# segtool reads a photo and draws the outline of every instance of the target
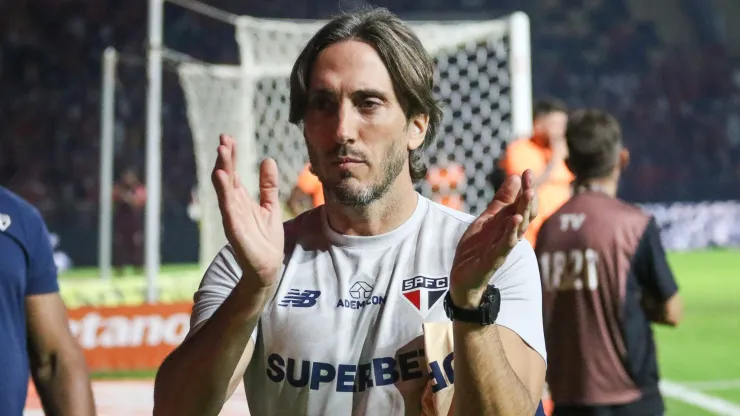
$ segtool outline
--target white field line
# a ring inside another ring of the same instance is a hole
[[[740,389],[740,379],[728,379],[726,380],[713,380],[709,381],[689,382],[684,382],[678,383],[684,386],[693,389],[702,391],[717,390],[727,390]]]
[[[701,392],[683,385],[668,381],[662,381],[659,385],[664,396],[689,404],[702,409],[710,413],[720,416],[740,416],[740,405],[735,404],[730,402]]]

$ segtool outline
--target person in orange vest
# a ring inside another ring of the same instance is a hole
[[[443,167],[435,166],[429,168],[426,180],[431,186],[433,194],[432,200],[453,209],[460,211],[464,211],[464,200],[461,191],[466,181],[465,170],[462,165],[454,162],[451,162]]]
[[[292,215],[297,216],[308,209],[317,207],[324,204],[324,196],[322,184],[318,177],[311,172],[310,165],[307,163],[299,175],[296,183],[287,202],[287,205]]]
[[[530,223],[524,237],[534,246],[536,241],[536,237],[543,222],[572,196],[571,183],[575,178],[565,164],[565,160],[568,154],[565,138],[565,132],[568,120],[567,106],[558,100],[540,100],[535,103],[533,110],[534,120],[532,137],[515,141],[507,146],[504,158],[500,161],[500,165],[507,175],[520,175],[525,169],[532,169],[535,177],[534,181],[538,202],[538,216]]]

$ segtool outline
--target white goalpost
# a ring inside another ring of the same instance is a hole
[[[227,18],[234,24],[240,63],[232,66],[197,62],[180,63],[177,69],[185,97],[196,162],[198,198],[201,204],[200,239],[200,263],[204,268],[226,242],[210,176],[216,156],[219,133],[233,134],[238,143],[238,170],[247,189],[257,190],[258,165],[263,158],[271,157],[277,161],[280,173],[281,196],[285,201],[307,159],[304,140],[299,129],[288,122],[289,102],[289,74],[295,59],[308,40],[326,22],[265,19],[232,15]],[[529,19],[524,13],[518,12],[500,19],[481,21],[411,21],[411,25],[437,63],[437,98],[444,104],[444,118],[436,143],[429,148],[429,165],[443,167],[452,162],[464,166],[465,181],[461,184],[465,210],[475,214],[483,210],[494,194],[489,178],[501,151],[502,143],[528,135],[532,126],[532,97]],[[147,277],[153,287],[159,264],[159,197],[160,187],[149,181],[161,181],[159,129],[155,128],[158,111],[147,108],[151,121],[147,134],[147,185],[149,192],[146,227]],[[156,86],[161,68],[161,54],[149,53],[150,106],[157,105],[162,88]],[[213,15],[215,10],[191,0],[169,0],[194,11]],[[423,183],[418,187],[422,194],[429,196],[432,188]],[[162,0],[149,0],[161,5]]]
[[[161,167],[162,155],[162,121],[161,117],[162,95],[162,59],[164,12],[164,0],[149,0],[147,64],[147,93],[146,116],[146,180],[147,198],[145,208],[144,241],[144,257],[147,285],[147,294],[146,298],[149,303],[155,303],[158,297],[156,281],[159,274],[160,262],[162,183],[162,171]]]
[[[115,108],[115,89],[116,69],[118,58],[117,52],[112,48],[107,48],[103,53],[101,94],[100,135],[100,172],[98,250],[98,258],[100,275],[103,280],[110,280],[111,270],[113,241],[112,232],[112,224],[113,220],[112,205],[114,173],[114,130]]]

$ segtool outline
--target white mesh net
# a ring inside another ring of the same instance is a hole
[[[234,67],[188,64],[181,67],[180,76],[186,95],[189,119],[195,143],[200,199],[202,205],[201,238],[201,263],[208,263],[225,242],[210,175],[215,159],[219,133],[234,134],[238,141],[239,172],[247,186],[256,189],[258,163],[267,156],[277,160],[280,173],[282,198],[287,198],[307,160],[304,139],[299,129],[288,122],[289,102],[289,75],[294,61],[303,47],[324,22],[295,22],[258,19],[243,17],[239,22],[237,32],[242,66]],[[428,154],[432,175],[453,166],[463,174],[464,179],[457,181],[455,190],[438,190],[425,181],[418,186],[423,195],[438,199],[452,191],[460,198],[464,212],[480,213],[493,196],[493,187],[489,179],[505,141],[527,134],[531,126],[531,90],[528,18],[521,13],[505,19],[477,22],[417,22],[410,24],[438,64],[437,98],[444,103],[444,119],[436,144],[430,147]]]

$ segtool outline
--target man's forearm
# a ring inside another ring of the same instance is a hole
[[[240,282],[214,314],[193,336],[188,338],[174,351],[169,355],[160,368],[155,381],[155,415],[201,415],[218,414],[226,399],[229,382],[246,347],[272,289],[268,288],[254,289]]]
[[[47,363],[33,369],[32,374],[39,397],[46,414],[57,415],[91,416],[95,415],[94,402],[87,370],[83,353],[79,351],[71,354],[60,353],[50,357]]]
[[[533,415],[535,411],[529,391],[517,376],[507,360],[497,327],[493,325],[483,327],[479,325],[453,321],[454,349],[455,353],[454,366],[455,395],[454,402],[454,415],[527,416]]]

